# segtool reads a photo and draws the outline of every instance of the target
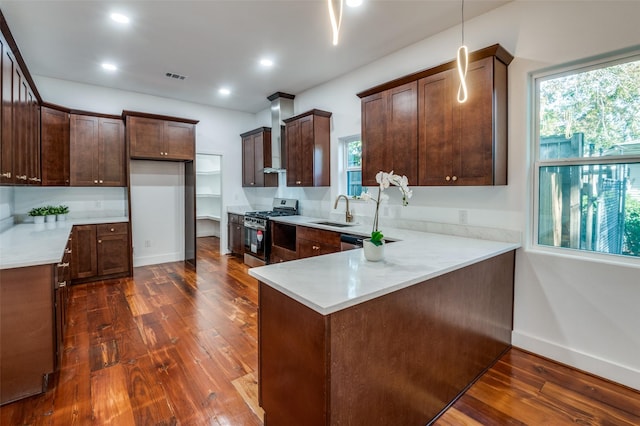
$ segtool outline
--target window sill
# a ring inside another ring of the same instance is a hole
[[[558,248],[546,246],[535,245],[531,245],[523,250],[527,253],[546,255],[574,260],[618,266],[636,268],[640,269],[640,258],[621,255],[599,253],[567,248]]]

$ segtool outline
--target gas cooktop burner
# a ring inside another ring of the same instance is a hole
[[[261,218],[265,218],[274,217],[295,215],[298,214],[298,201],[291,199],[284,199],[276,198],[273,202],[273,210],[267,211],[258,211],[246,212],[245,216]]]

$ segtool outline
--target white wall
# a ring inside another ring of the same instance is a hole
[[[255,115],[251,114],[153,96],[38,76],[33,77],[41,95],[46,102],[62,105],[70,108],[110,114],[119,114],[124,110],[132,110],[199,120],[196,130],[196,151],[223,155],[223,212],[230,205],[245,205],[249,203],[241,186],[241,149],[240,134],[255,127]],[[145,225],[138,223],[136,212],[132,210],[134,241],[156,241],[151,247],[145,248],[143,256],[147,259],[173,258],[176,252],[184,254],[184,238],[176,238],[168,233],[164,233],[157,229],[152,230]],[[226,231],[221,234],[221,247],[224,251],[227,246]],[[135,248],[134,262],[138,263],[137,256],[143,252],[138,243]],[[226,217],[223,213],[221,227],[226,230]],[[136,171],[132,169],[132,182],[137,182]],[[171,183],[164,189],[169,192],[174,191]],[[167,162],[166,167],[172,168]],[[145,176],[139,176],[143,181]]]
[[[141,266],[183,260],[185,256],[185,213],[184,164],[177,162],[148,161],[132,160],[130,164],[131,192],[131,212],[132,234],[134,253],[133,258],[134,266]]]
[[[640,261],[628,259],[625,263],[601,262],[582,258],[579,253],[569,258],[537,251],[530,246],[531,181],[528,89],[529,73],[544,68],[632,46],[639,42],[637,19],[640,14],[640,1],[517,1],[465,23],[465,39],[472,51],[498,42],[516,57],[509,68],[509,185],[504,187],[460,188],[414,188],[414,198],[406,209],[390,203],[390,215],[440,221],[456,221],[459,208],[469,210],[469,224],[520,230],[526,237],[526,247],[518,252],[516,270],[515,309],[513,340],[515,345],[630,386],[640,390],[640,317],[637,306],[640,296]],[[360,103],[355,93],[388,80],[454,59],[461,35],[458,27],[404,49],[331,82],[297,95],[295,101],[296,114],[315,107],[332,111],[332,183],[337,181],[337,138],[360,132]],[[328,199],[327,210],[340,189],[335,184]]]

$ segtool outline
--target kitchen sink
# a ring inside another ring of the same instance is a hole
[[[326,221],[319,221],[315,222],[311,222],[315,224],[322,225],[336,227],[349,227],[357,225],[355,224],[345,223]]]

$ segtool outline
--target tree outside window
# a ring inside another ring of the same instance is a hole
[[[537,238],[540,245],[640,257],[640,57],[636,54],[568,70],[536,78],[538,123],[537,130]]]
[[[361,169],[362,149],[362,144],[360,135],[357,135],[344,139],[345,152],[344,158],[345,158],[346,183],[346,195],[350,197],[357,197],[361,195],[362,191],[362,173]]]

